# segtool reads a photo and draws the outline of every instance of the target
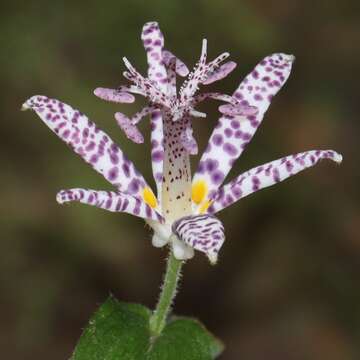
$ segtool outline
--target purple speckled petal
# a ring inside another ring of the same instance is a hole
[[[100,98],[101,99],[111,102],[120,103],[132,103],[135,101],[135,97],[133,95],[126,92],[120,91],[119,89],[115,89],[103,88],[99,87],[94,90],[94,95]]]
[[[224,228],[219,219],[211,215],[197,215],[195,216],[190,216],[184,217],[178,220],[173,224],[172,229],[173,232],[177,237],[188,245],[199,251],[204,252],[208,257],[211,263],[216,264],[218,253],[225,240]]]
[[[57,202],[62,204],[74,201],[89,205],[95,206],[99,208],[113,212],[124,212],[146,219],[154,220],[159,222],[163,222],[162,215],[138,198],[134,196],[120,192],[104,191],[99,191],[87,189],[75,188],[74,189],[62,190],[57,194]]]
[[[210,92],[206,93],[201,93],[193,97],[193,99],[191,103],[192,107],[200,103],[205,100],[210,99],[212,99],[222,101],[228,103],[233,103],[234,105],[238,101],[234,98],[232,96],[216,92]]]
[[[213,202],[211,206],[208,210],[211,214],[217,212],[227,207],[242,198],[257,191],[282,181],[296,174],[305,169],[313,166],[318,163],[321,159],[329,159],[339,163],[342,161],[342,156],[334,151],[330,150],[313,150],[306,152],[300,153],[282,158],[265,164],[252,169],[240,175],[229,183],[225,185],[212,196]]]
[[[66,104],[55,99],[51,99],[45,96],[33,96],[24,103],[23,108],[34,110],[44,123],[55,133],[69,146],[108,181],[122,191],[135,195],[139,194],[147,184],[143,177],[136,169],[133,163],[128,159],[117,145],[87,117],[79,111]]]
[[[155,22],[148,22],[143,27],[141,38],[142,39],[147,56],[148,66],[148,76],[150,80],[154,82],[163,93],[167,93],[168,87],[167,71],[164,64],[163,57],[164,37],[157,23]],[[163,116],[161,110],[154,110],[151,114],[151,146],[152,168],[153,176],[155,180],[157,188],[157,194],[159,201],[161,201],[163,170],[164,149]]]
[[[163,122],[162,120],[163,116],[161,110],[156,110],[151,113],[150,117],[151,137],[151,150],[152,170],[157,189],[157,196],[159,201],[161,200],[163,173],[164,146]]]
[[[158,88],[165,93],[167,89],[167,74],[166,69],[164,65],[163,57],[164,37],[159,27],[158,23],[154,22],[147,22],[143,27],[141,38],[143,42],[147,55],[148,65],[149,65],[148,74],[149,79],[155,82]]]
[[[119,126],[123,131],[128,139],[138,144],[145,142],[143,136],[140,132],[135,124],[127,117],[123,114],[119,112],[118,112],[116,113],[115,114],[115,118]]]
[[[166,67],[169,66],[171,60],[174,59],[175,59],[176,63],[175,67],[176,73],[180,76],[184,77],[188,75],[189,74],[189,70],[185,64],[184,62],[183,62],[168,50],[164,50],[162,53],[163,57],[163,60]]]
[[[206,78],[202,83],[202,84],[207,85],[212,83],[223,79],[226,77],[236,68],[237,64],[234,61],[230,61],[225,63],[218,68],[213,71],[214,72],[208,73]]]
[[[240,115],[232,116],[222,116],[219,120],[218,124],[211,135],[207,149],[202,156],[197,171],[194,176],[193,182],[201,180],[207,184],[208,188],[208,194],[210,194],[220,186],[232,167],[235,161],[241,154],[255,133],[261,122],[265,113],[269,106],[272,98],[280,89],[284,84],[289,76],[294,58],[292,55],[280,54],[273,54],[263,59],[247,77],[242,82],[233,95],[240,105],[255,107],[259,110],[255,114],[244,116]],[[217,159],[220,163],[216,173],[204,170],[203,164],[210,160]]]

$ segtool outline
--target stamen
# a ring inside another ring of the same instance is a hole
[[[194,109],[190,109],[189,112],[190,115],[194,117],[205,118],[207,117],[207,114],[202,112],[200,112]]]
[[[130,93],[137,94],[144,96],[146,96],[146,94],[138,87],[134,85],[129,85],[131,86],[119,86],[117,90],[120,92],[126,92]]]
[[[177,74],[180,76],[184,77],[188,75],[189,73],[189,71],[186,65],[178,58],[172,53],[170,51],[166,50],[165,49],[162,53],[163,57],[163,61],[165,65],[165,66],[169,66],[171,59],[175,58],[176,60],[176,65],[175,69]]]
[[[224,104],[226,105],[222,105],[218,108],[221,113],[225,115],[234,116],[240,115],[241,116],[252,116],[257,114],[258,112],[258,108],[254,106],[245,105],[239,104]]]
[[[214,82],[221,80],[226,77],[236,68],[237,64],[232,61],[230,61],[225,63],[218,68],[207,74],[207,78],[201,84],[208,85]]]
[[[230,54],[226,52],[220,55],[208,64],[206,64],[207,52],[207,41],[205,38],[202,43],[202,47],[201,54],[199,61],[194,68],[193,72],[189,76],[187,81],[185,81],[180,91],[180,104],[184,106],[193,100],[192,98],[198,89],[200,84],[205,82],[209,77],[213,76],[215,69],[219,66],[221,62],[225,60]],[[220,79],[223,75],[224,71],[220,71],[219,73],[214,75],[214,78],[218,77]],[[233,65],[230,65],[230,68],[233,67]],[[226,77],[226,71],[225,74]]]
[[[194,106],[209,98],[212,99],[234,104],[237,103],[237,100],[233,97],[229,95],[219,93],[215,92],[209,92],[211,93],[206,93],[200,94],[194,97],[192,102],[191,105]]]
[[[97,87],[94,91],[94,95],[100,98],[101,99],[112,102],[121,103],[132,103],[135,101],[135,97],[131,94],[125,91],[121,91],[118,89],[112,89]]]
[[[124,132],[128,139],[132,140],[134,142],[139,144],[144,142],[144,140],[143,136],[137,128],[135,124],[133,124],[131,120],[123,114],[121,112],[117,112],[116,114],[115,112],[115,118],[117,122],[120,127]]]
[[[126,57],[123,57],[124,64],[128,69],[130,71],[125,71],[123,74],[126,79],[135,83],[136,87],[140,89],[151,102],[161,105],[165,107],[170,108],[171,104],[167,96],[160,90],[156,86],[151,80],[142,76],[132,65],[127,59]]]
[[[202,44],[201,56],[200,57],[199,64],[204,64],[206,63],[207,53],[207,39],[203,39]]]
[[[133,115],[131,119],[132,124],[135,125],[139,123],[142,119],[143,118],[149,114],[153,111],[157,109],[156,108],[155,106],[146,106],[141,110]]]

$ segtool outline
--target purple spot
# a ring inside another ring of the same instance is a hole
[[[111,207],[112,203],[112,199],[110,198],[106,201],[105,208],[108,209]]]
[[[237,130],[235,133],[235,138],[241,138],[243,134],[241,130]]]
[[[118,156],[114,153],[112,153],[110,154],[110,158],[111,162],[115,165],[118,164],[119,160]]]
[[[90,162],[91,164],[95,164],[98,160],[98,155],[97,154],[93,154],[90,159]]]
[[[92,141],[86,146],[85,150],[88,151],[90,151],[94,149],[96,144],[94,144],[96,143]]]
[[[122,206],[121,211],[125,211],[126,210],[129,203],[129,200],[125,198],[125,199]]]
[[[251,138],[251,134],[249,133],[244,132],[242,135],[242,139],[246,141],[249,141]]]
[[[211,173],[212,172],[218,168],[219,164],[219,162],[217,160],[209,159],[207,161],[206,159],[205,166],[207,171]]]
[[[233,135],[233,131],[229,128],[226,128],[224,131],[225,136],[229,138],[230,137]]]
[[[213,136],[213,140],[212,140],[214,145],[219,146],[223,143],[223,138],[221,134],[217,134]]]
[[[152,212],[151,208],[149,207],[151,206],[146,205],[145,209],[146,211],[146,216],[149,218],[151,218]]]
[[[219,184],[223,181],[224,177],[223,171],[222,173],[220,170],[216,170],[218,171],[213,172],[211,176],[211,179],[214,184]]]
[[[118,153],[119,151],[119,149],[117,145],[116,144],[112,144],[110,147],[113,152]]]
[[[236,120],[232,120],[231,123],[231,127],[234,129],[238,129],[240,126],[240,122]]]
[[[152,160],[155,162],[159,162],[163,160],[164,156],[164,155],[163,151],[156,151],[152,153]]]
[[[233,197],[229,194],[226,195],[226,200],[225,200],[228,205],[229,205],[234,201]]]
[[[279,170],[276,168],[274,168],[273,171],[273,178],[275,182],[280,182],[280,177]]]
[[[234,187],[231,189],[234,196],[238,199],[242,196],[242,191],[240,187]]]
[[[121,198],[119,198],[116,205],[115,209],[116,211],[120,211],[122,202]]]
[[[257,176],[253,176],[251,180],[252,180],[253,187],[253,191],[255,191],[259,190],[260,182],[259,178]]]
[[[286,170],[289,172],[291,172],[292,168],[293,170],[293,165],[290,161],[286,161]]]
[[[161,117],[161,113],[160,111],[156,111],[152,113],[151,118],[152,120],[156,120],[160,118]],[[153,123],[151,123],[153,124],[151,125],[155,127],[157,125]]]
[[[235,96],[238,100],[242,100],[243,99],[243,95],[241,93],[237,92],[234,94],[234,98]]]
[[[113,167],[113,168],[109,170],[108,174],[108,178],[110,181],[114,181],[118,176],[118,171],[120,170],[116,167]]]
[[[232,156],[236,156],[237,154],[237,150],[235,146],[230,143],[226,143],[223,145],[223,149],[228,155]]]
[[[139,185],[140,187],[139,181],[138,179],[134,179],[129,183],[127,191],[132,194],[137,193],[139,190]]]
[[[129,177],[130,175],[130,168],[128,164],[126,163],[125,162],[122,166],[122,169],[126,177]]]
[[[67,129],[63,132],[62,137],[63,139],[67,139],[68,138],[70,134],[70,130]]]

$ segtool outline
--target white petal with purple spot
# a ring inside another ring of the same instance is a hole
[[[331,150],[313,150],[285,157],[265,164],[252,169],[240,175],[229,183],[225,185],[212,196],[212,205],[208,208],[209,213],[215,213],[229,206],[240,199],[248,195],[282,181],[304,170],[317,164],[322,159],[329,159],[339,163],[342,161],[342,156]]]
[[[202,181],[206,182],[208,189],[208,194],[212,195],[222,183],[232,167],[235,161],[241,154],[255,133],[260,124],[273,96],[278,92],[289,76],[294,58],[293,56],[284,54],[274,54],[263,59],[247,77],[242,82],[232,96],[242,105],[249,110],[256,109],[253,114],[243,115],[235,113],[239,110],[234,106],[225,106],[220,109],[234,114],[232,115],[222,116],[212,134],[206,149],[201,159],[196,173],[193,182]],[[218,161],[218,166],[214,167],[207,164]]]
[[[76,188],[74,189],[62,190],[57,195],[57,201],[61,204],[72,202],[77,202],[98,207],[111,212],[124,212],[143,218],[162,222],[163,218],[157,211],[153,209],[138,198],[134,196],[120,192],[104,191],[100,191]]]
[[[157,23],[155,21],[144,24],[141,36],[147,55],[147,59],[149,67],[148,72],[149,79],[155,82],[160,90],[161,90],[165,93],[167,90],[167,73],[164,65],[163,58],[164,37]],[[157,194],[159,201],[161,201],[163,173],[164,145],[163,144],[163,122],[161,110],[156,110],[151,113],[151,147],[152,169],[153,175],[157,188]]]
[[[139,195],[147,185],[145,180],[132,163],[115,143],[110,138],[107,134],[102,131],[87,117],[79,111],[64,103],[58,100],[49,98],[45,96],[33,96],[24,103],[23,107],[34,110],[44,123],[80,156],[106,179],[120,190],[133,195]]]
[[[219,250],[223,244],[225,239],[224,228],[219,219],[212,215],[199,215],[195,216],[188,216],[180,219],[175,222],[172,227],[173,233],[181,240],[196,250],[203,252],[207,255],[211,263],[216,263]]]

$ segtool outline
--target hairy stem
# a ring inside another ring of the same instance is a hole
[[[166,324],[166,320],[171,308],[172,303],[174,298],[176,294],[178,282],[180,278],[180,273],[183,261],[176,259],[171,250],[169,257],[167,261],[167,266],[159,300],[155,309],[150,319],[150,331],[153,336],[159,336]]]

